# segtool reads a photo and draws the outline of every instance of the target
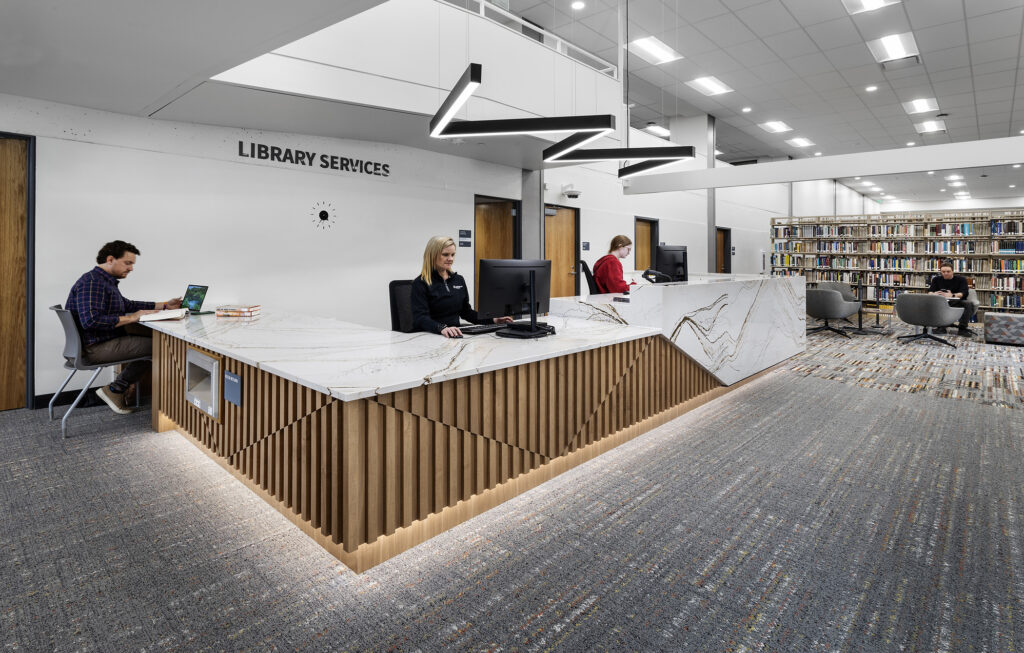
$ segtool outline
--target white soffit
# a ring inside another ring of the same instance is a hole
[[[706,169],[634,177],[625,190],[626,194],[638,194],[693,190],[839,178],[903,173],[941,169],[968,168],[1019,163],[1024,157],[1024,137],[1014,137],[886,150],[722,168]]]

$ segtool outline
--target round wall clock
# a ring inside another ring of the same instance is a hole
[[[335,222],[335,211],[332,204],[328,202],[321,201],[314,204],[311,210],[312,221],[315,229],[328,229],[332,228]]]

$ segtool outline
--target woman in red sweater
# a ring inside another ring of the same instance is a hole
[[[593,266],[593,275],[596,283],[601,293],[622,293],[628,291],[629,285],[623,280],[623,268],[619,259],[625,258],[630,254],[632,246],[632,240],[624,235],[617,235],[611,241],[609,253],[598,260]]]

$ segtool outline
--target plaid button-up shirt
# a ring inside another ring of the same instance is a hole
[[[72,313],[81,330],[83,341],[86,346],[124,336],[123,330],[115,327],[121,316],[140,310],[155,308],[155,302],[134,301],[124,298],[117,287],[120,281],[98,266],[80,277],[73,286],[64,307]]]

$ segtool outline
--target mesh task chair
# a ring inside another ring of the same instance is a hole
[[[85,357],[84,348],[81,336],[71,312],[57,304],[50,307],[57,315],[65,334],[65,345],[63,353],[65,360],[64,368],[71,371],[61,386],[54,394],[48,405],[49,420],[54,419],[54,405],[61,393],[78,371],[83,370],[94,370],[93,374],[64,415],[61,421],[62,437],[67,438],[67,423],[72,411],[76,408],[99,374],[101,370],[107,367],[124,364],[139,360],[150,360],[151,356],[136,357],[123,360],[98,363],[89,362]],[[136,391],[136,406],[139,406],[139,393]]]
[[[808,329],[807,334],[825,330],[831,331],[849,338],[849,334],[830,325],[828,321],[846,318],[857,313],[861,306],[859,301],[846,301],[839,290],[821,289],[816,288],[806,290],[806,312],[810,317],[823,320],[825,325]]]
[[[586,280],[588,288],[590,294],[600,294],[600,290],[597,285],[592,272],[588,265],[584,260],[580,260],[580,266]]]
[[[413,332],[414,327],[411,300],[411,294],[412,280],[394,280],[389,283],[389,292],[392,330],[407,333]]]
[[[928,332],[928,327],[946,327],[960,318],[964,308],[950,306],[945,298],[940,296],[921,293],[902,293],[897,298],[895,306],[895,312],[902,321],[910,325],[922,327],[922,333],[898,336],[898,339],[907,339],[907,342],[924,338],[934,340],[952,347],[957,348],[953,344]]]

